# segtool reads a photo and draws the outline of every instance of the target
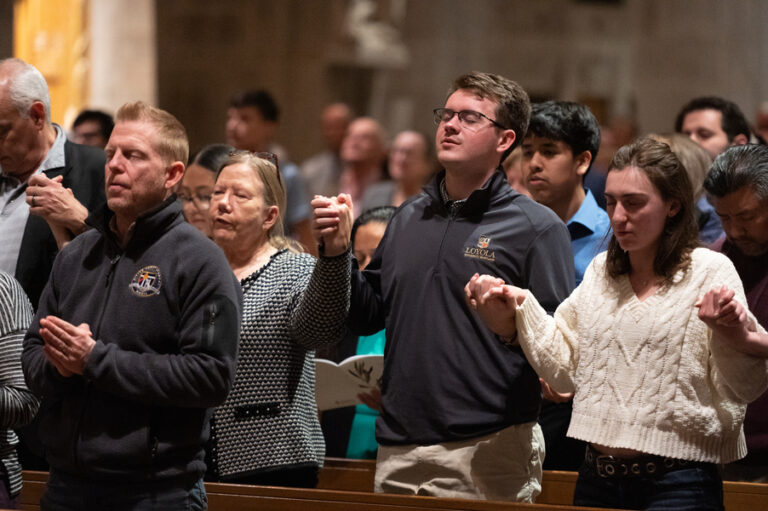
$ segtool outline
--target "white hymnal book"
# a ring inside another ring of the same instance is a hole
[[[348,358],[338,364],[326,359],[315,359],[316,381],[316,400],[319,411],[348,406],[353,406],[361,403],[357,395],[361,393],[367,393],[378,387],[383,369],[383,355],[357,355]]]

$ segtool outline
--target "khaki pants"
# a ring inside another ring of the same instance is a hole
[[[465,441],[451,442],[425,446],[379,446],[375,478],[375,492],[484,500],[506,500],[532,503],[541,490],[542,466],[544,455],[544,439],[539,425],[534,422],[513,426],[489,435]]]

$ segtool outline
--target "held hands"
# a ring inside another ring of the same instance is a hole
[[[750,321],[746,308],[735,299],[735,292],[725,286],[706,292],[694,305],[699,308],[698,315],[700,319],[733,349],[749,355],[764,357],[768,357],[768,334],[757,332],[754,324]]]
[[[59,372],[62,376],[67,377],[77,374],[83,374],[84,367],[95,343],[89,325],[85,323],[75,326],[57,317],[50,315],[40,320],[40,335],[45,343],[43,349],[47,359]]]
[[[492,276],[474,274],[465,287],[466,300],[470,308],[476,311],[481,318],[492,331],[503,337],[513,337],[516,332],[515,315],[516,307],[524,302],[527,292],[517,287],[506,285],[503,280]]]
[[[353,218],[353,204],[349,194],[341,194],[335,197],[316,196],[311,202],[314,212],[312,223],[312,234],[318,244],[324,247],[324,255],[331,257],[344,253],[349,248]]]
[[[699,308],[698,316],[703,321],[714,331],[720,327],[734,328],[747,325],[747,314],[746,310],[739,302],[734,299],[736,293],[726,286],[722,286],[718,289],[713,289],[704,294],[694,305]]]

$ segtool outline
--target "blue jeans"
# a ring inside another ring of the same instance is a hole
[[[635,509],[650,511],[724,511],[722,483],[716,464],[708,464],[701,467],[676,470],[667,473],[657,478],[643,477],[607,478],[600,477],[593,469],[585,465],[580,467],[574,495],[574,505],[579,506],[604,508]]]
[[[83,479],[51,471],[47,485],[40,502],[42,511],[105,511],[205,511],[207,507],[207,498],[202,479],[193,483],[183,483],[179,481],[163,481],[107,483]]]

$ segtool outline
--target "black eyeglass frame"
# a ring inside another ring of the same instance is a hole
[[[457,114],[460,122],[464,123],[463,117],[467,114],[473,114],[478,115],[488,120],[497,127],[504,130],[511,129],[502,125],[495,120],[480,112],[472,110],[463,110],[457,111],[447,108],[435,108],[433,112],[435,124],[438,125],[442,122],[448,122]],[[444,119],[444,114],[449,112],[452,114],[448,117]]]

